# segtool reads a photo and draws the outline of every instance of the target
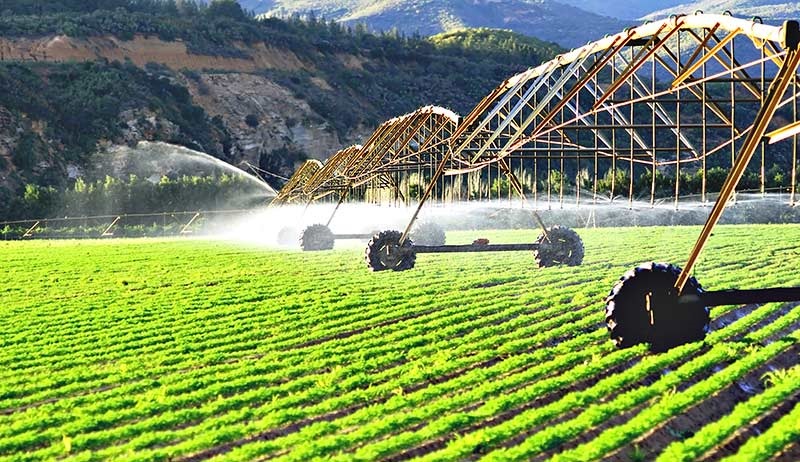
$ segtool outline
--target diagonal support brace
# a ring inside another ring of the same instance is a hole
[[[748,134],[734,165],[723,185],[719,195],[691,253],[688,262],[684,267],[675,284],[676,291],[680,294],[688,280],[693,269],[713,229],[721,217],[726,206],[764,134],[777,108],[779,102],[793,78],[795,71],[800,63],[800,52],[795,42],[794,48],[788,49],[782,66],[772,83],[761,107],[755,118],[752,129]],[[787,21],[784,26],[784,34],[800,31],[796,21]]]

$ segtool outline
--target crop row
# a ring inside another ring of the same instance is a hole
[[[623,271],[643,260],[639,252],[651,252],[656,260],[676,261],[687,253],[687,238],[679,233],[660,243],[657,230],[587,231],[587,262],[583,267],[533,270],[530,254],[484,254],[470,262],[446,255],[420,256],[419,268],[405,273],[369,274],[351,250],[319,254],[266,253],[199,241],[146,244],[107,244],[55,245],[55,250],[19,242],[33,253],[25,259],[6,257],[13,266],[28,260],[27,272],[13,270],[9,280],[24,287],[0,288],[9,325],[0,328],[0,454],[46,460],[68,453],[79,458],[172,459],[220,456],[234,460],[275,456],[299,461],[317,457],[373,459],[420,455],[429,459],[469,457],[486,452],[496,458],[557,453],[562,443],[570,454],[608,455],[689,405],[692,398],[718,390],[797,343],[798,309],[771,304],[756,308],[718,307],[712,316],[729,320],[706,341],[651,357],[642,347],[615,352],[602,325],[602,298]],[[739,228],[721,228],[699,268],[700,281],[709,288],[800,284],[785,268],[798,258],[776,239],[754,239],[749,252],[786,256],[785,260],[742,261]],[[784,384],[780,395],[770,387],[721,423],[757,414],[751,407],[770,406],[797,390]],[[721,431],[697,443],[691,455],[717,445],[730,434]],[[760,440],[777,447],[785,432]],[[78,267],[52,281],[54,268]],[[575,441],[578,434],[598,434],[585,444]],[[48,298],[47,292],[64,285],[63,296]],[[631,417],[621,424],[611,417],[621,413]],[[717,381],[709,370],[725,371]],[[797,233],[786,227],[788,240]]]
[[[393,345],[393,348],[398,349],[398,348],[402,350],[404,348],[409,344],[408,342],[413,342],[411,341],[417,342],[418,345],[421,341],[413,339],[407,341],[406,345],[401,343],[402,344]],[[209,395],[213,397],[213,396],[217,396],[215,387],[211,387],[210,389],[206,389],[205,392]],[[310,366],[313,368],[317,367],[316,368],[318,369],[317,365],[312,362],[309,365],[309,362],[308,362],[310,358],[306,358],[306,361],[304,361],[304,365],[306,366]],[[235,383],[231,384],[227,381],[222,380],[226,387],[235,387],[236,385]],[[245,371],[245,372],[248,376],[251,375],[258,374],[257,370],[253,371]],[[392,359],[392,357],[386,355],[386,354],[385,354],[378,355],[382,358],[380,359]],[[243,386],[237,388],[247,388],[247,386],[251,386],[256,385],[259,383],[251,384],[253,383],[246,385],[241,385]],[[468,312],[465,314],[461,314],[462,317],[468,318],[470,317],[470,313]],[[346,360],[346,358],[342,358],[335,356],[334,357],[335,360]],[[503,312],[500,316],[505,317],[509,314]],[[185,394],[181,395],[184,399],[188,399]],[[48,412],[51,410],[47,409],[44,409],[43,412]],[[41,433],[37,433],[37,436],[41,438]],[[305,385],[301,383],[297,385],[300,386],[305,386]],[[281,375],[285,374],[285,371],[281,371]],[[356,351],[359,351],[359,347],[356,347]],[[478,324],[480,323],[476,321],[475,321],[472,322]],[[381,339],[379,335],[378,340],[379,342]],[[250,379],[251,381],[255,381],[254,379]],[[36,417],[34,417],[34,422],[36,419]],[[378,356],[377,352],[375,355]],[[362,361],[363,359],[363,354],[362,356]],[[271,364],[273,363],[269,363],[267,364]],[[32,431],[32,433],[36,433],[34,432]],[[491,320],[490,318],[489,321]]]

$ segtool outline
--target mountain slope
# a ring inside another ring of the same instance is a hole
[[[679,6],[680,5],[686,3],[686,0],[616,0],[612,1],[604,0],[559,0],[563,3],[597,14],[623,19],[637,19],[656,11]]]
[[[366,0],[325,1],[297,0],[241,0],[243,7],[268,16],[283,16],[312,13],[318,17],[333,19],[349,25],[363,23],[374,30],[385,31],[396,29],[407,34],[418,33],[425,36],[464,27],[484,27],[510,29],[523,34],[554,42],[567,47],[575,47],[600,38],[606,34],[618,32],[633,23],[592,13],[569,5],[550,0],[419,0],[415,1],[391,0],[370,1]]]
[[[773,23],[779,23],[787,19],[800,19],[800,3],[774,0],[701,0],[669,8],[658,10],[647,15],[642,19],[658,19],[674,14],[690,14],[697,10],[701,10],[706,13],[722,13],[728,10],[738,17],[751,17],[756,16],[761,17],[764,22]]]
[[[464,115],[501,80],[563,52],[559,46],[507,31],[465,31],[430,39],[377,36],[361,31],[347,31],[337,23],[223,18],[208,15],[162,16],[116,10],[111,12],[0,17],[0,220],[57,215],[56,211],[41,214],[16,200],[24,197],[28,185],[67,189],[80,177],[92,182],[94,173],[104,179],[106,172],[92,172],[95,156],[102,155],[105,147],[142,141],[165,141],[202,151],[238,166],[246,162],[286,177],[293,172],[297,161],[311,157],[323,159],[342,147],[362,141],[381,121],[428,104],[442,105]]]

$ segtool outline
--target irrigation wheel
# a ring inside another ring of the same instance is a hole
[[[375,271],[380,271],[390,269],[396,271],[402,271],[410,269],[414,267],[416,258],[411,239],[406,239],[404,243],[400,246],[400,239],[403,234],[398,231],[390,230],[376,233],[369,242],[365,251],[365,260],[370,270]]]
[[[298,244],[299,232],[296,228],[292,227],[284,227],[279,230],[277,237],[277,241],[279,245],[284,246],[295,246]]]
[[[441,246],[445,245],[446,239],[445,231],[438,225],[432,222],[421,222],[412,230],[409,236],[417,245],[430,246]]]
[[[583,243],[579,235],[573,230],[567,227],[553,226],[547,229],[547,237],[543,232],[537,239],[538,248],[534,251],[534,255],[536,262],[539,267],[547,267],[559,265],[576,266],[581,265],[584,254],[584,248]]]
[[[686,343],[703,340],[709,330],[710,310],[701,304],[679,304],[674,285],[681,271],[679,267],[664,263],[646,263],[627,272],[614,287],[606,299],[605,318],[610,335],[617,347],[625,348],[641,343],[650,343],[651,351],[660,352]],[[704,291],[693,276],[687,281],[682,295],[698,295]]]
[[[300,236],[300,245],[303,251],[311,251],[328,250],[333,248],[335,239],[333,234],[327,226],[322,224],[315,224],[305,228]]]

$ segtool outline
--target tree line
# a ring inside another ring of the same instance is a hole
[[[121,179],[108,176],[104,178],[88,182],[79,177],[71,187],[62,189],[34,184],[26,184],[22,195],[11,199],[6,214],[6,221],[27,220],[52,218],[178,212],[197,210],[217,210],[236,209],[264,205],[270,200],[260,188],[256,188],[251,181],[239,176],[223,174],[218,176],[192,176],[186,175],[174,177],[163,176],[157,181],[140,178],[134,175]]]
[[[592,173],[587,168],[576,172],[565,172],[543,168],[539,171],[537,179],[532,177],[532,170],[517,170],[516,173],[526,194],[546,195],[549,190],[552,196],[574,195],[577,190],[593,192],[606,197],[628,196],[631,191],[631,171],[625,167],[614,170],[608,168],[600,169],[596,183]],[[646,168],[634,169],[632,191],[634,200],[647,200],[652,196],[661,199],[674,197],[676,193],[680,196],[700,196],[703,192],[710,193],[719,192],[729,172],[728,167],[714,166],[706,169],[685,170],[676,175],[674,171]],[[779,164],[773,164],[770,168],[766,169],[763,176],[757,171],[751,169],[745,172],[737,186],[737,191],[759,192],[763,185],[765,192],[787,192],[791,186],[791,177]],[[500,198],[508,196],[510,186],[506,176],[490,179],[489,196]],[[477,192],[472,191],[469,197],[478,197]]]

